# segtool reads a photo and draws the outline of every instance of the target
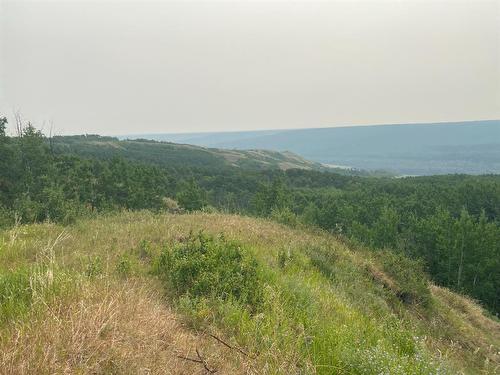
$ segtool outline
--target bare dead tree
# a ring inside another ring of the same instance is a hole
[[[48,138],[51,154],[54,154],[53,143],[54,131],[54,127],[53,122],[51,119],[49,122],[49,134]]]
[[[24,127],[22,118],[21,114],[19,110],[18,110],[14,111],[15,126],[15,130],[18,137],[22,137],[23,135],[23,131]]]

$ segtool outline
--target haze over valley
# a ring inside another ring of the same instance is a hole
[[[339,166],[371,171],[384,170],[397,175],[422,175],[462,173],[479,174],[500,173],[500,120],[460,122],[388,125],[261,131],[163,134],[145,134],[125,136],[131,138],[137,137],[203,146],[244,150],[253,149],[265,149],[277,151],[291,151],[309,160],[337,167]]]

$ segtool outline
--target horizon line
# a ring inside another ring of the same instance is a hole
[[[500,117],[495,119],[466,120],[458,121],[448,121],[426,122],[395,123],[358,124],[313,127],[309,128],[306,127],[302,128],[265,129],[243,130],[219,130],[211,131],[165,132],[162,133],[154,132],[133,133],[108,135],[110,136],[121,137],[129,136],[152,135],[163,135],[206,134],[224,133],[267,132],[285,132],[289,131],[312,130],[343,128],[381,127],[386,126],[417,126],[434,124],[439,125],[458,124],[462,124],[478,122],[493,122],[500,121]],[[85,134],[91,134],[90,132]]]

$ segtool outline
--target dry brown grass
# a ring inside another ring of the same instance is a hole
[[[433,285],[431,285],[431,291],[438,304],[435,312],[430,322],[437,330],[443,333],[439,338],[441,342],[439,345],[434,339],[436,345],[446,349],[454,356],[463,357],[465,353],[471,360],[479,358],[487,363],[489,363],[498,370],[500,370],[500,324],[486,316],[484,310],[477,304],[468,298],[452,292],[448,289]]]
[[[100,283],[83,282],[79,296],[50,306],[46,313],[26,323],[12,327],[0,342],[1,361],[0,374],[68,374],[81,373],[106,374],[110,373],[129,374],[202,374],[206,372],[202,365],[179,358],[178,355],[195,358],[197,348],[211,368],[223,374],[256,373],[250,360],[227,348],[206,335],[191,331],[183,326],[176,315],[166,306],[157,287],[151,281],[141,280],[117,282],[104,281]]]
[[[438,297],[458,314],[473,327],[481,331],[482,333],[490,335],[498,340],[500,345],[500,324],[499,324],[486,316],[484,310],[479,305],[469,298],[450,291],[450,290],[435,285],[431,285],[431,290],[434,295]]]

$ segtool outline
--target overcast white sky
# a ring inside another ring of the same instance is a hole
[[[11,115],[14,108],[38,124],[52,121],[58,133],[88,133],[115,134],[322,127],[357,124],[451,121],[500,118],[500,1],[443,1],[435,0],[383,1],[207,1],[12,1],[0,0],[0,113]]]

